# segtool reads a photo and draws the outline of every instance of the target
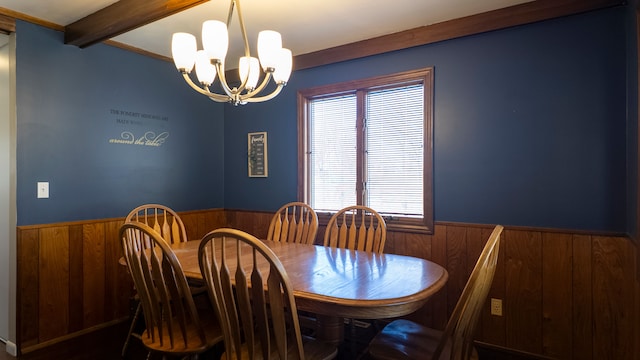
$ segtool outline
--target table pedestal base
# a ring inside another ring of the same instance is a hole
[[[319,340],[331,345],[337,346],[343,342],[344,338],[344,320],[342,317],[338,317],[322,315],[317,315],[316,326],[316,338]]]

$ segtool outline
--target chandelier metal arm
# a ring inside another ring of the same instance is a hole
[[[182,75],[185,80],[190,86],[192,88],[199,93],[208,97],[217,102],[228,102],[229,98],[226,96],[221,95],[210,92],[207,88],[202,88],[195,84],[187,72],[183,72]]]
[[[231,22],[233,16],[234,8],[237,8],[238,17],[241,33],[243,39],[245,56],[249,58],[251,57],[250,53],[250,49],[245,25],[239,0],[231,0],[229,8],[228,16],[227,21],[227,29],[229,29]],[[233,97],[227,90],[231,91],[226,80],[225,71],[223,66],[218,69],[219,76],[225,90],[230,97]],[[238,87],[232,91],[236,95],[240,93],[245,90],[246,86],[249,76],[250,70],[244,79],[239,79],[242,81],[239,87]]]
[[[281,83],[277,85],[277,86],[271,94],[259,97],[254,97],[246,98],[246,99],[241,97],[241,101],[244,103],[255,102],[261,102],[269,100],[277,96],[281,91],[285,85],[284,83]]]
[[[270,80],[272,76],[272,72],[270,71],[265,74],[265,75],[260,85],[252,91],[251,91],[246,94],[242,96],[245,97],[252,97],[258,94],[259,93],[266,87]]]
[[[234,8],[234,4],[237,3],[237,9],[239,22],[242,36],[244,43],[245,56],[250,58],[250,49],[248,39],[240,5],[239,0],[232,0],[230,6],[229,13],[227,21],[227,28],[229,27],[233,12]]]
[[[229,87],[227,82],[226,79],[225,70],[223,65],[221,62],[217,62],[215,65],[223,91],[230,97],[233,97],[236,93],[240,91],[244,88],[242,83],[241,88],[233,89],[233,90]]]

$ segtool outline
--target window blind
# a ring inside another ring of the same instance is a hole
[[[356,194],[356,160],[357,156],[356,139],[357,95],[349,95],[313,100],[310,105],[311,159],[311,192],[310,205],[317,210],[335,210],[357,203]]]
[[[423,215],[423,192],[424,100],[423,84],[414,85],[369,92],[366,99],[366,193],[367,205],[384,214]]]

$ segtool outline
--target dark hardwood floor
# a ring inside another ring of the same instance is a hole
[[[128,328],[128,323],[121,323],[116,325],[81,336],[21,355],[18,359],[23,360],[37,360],[54,359],[77,360],[94,359],[98,360],[117,359],[121,358],[121,351]],[[133,339],[130,343],[127,359],[146,359],[146,353],[137,339]],[[3,352],[0,356],[0,360],[4,360],[17,359]]]
[[[50,360],[54,359],[79,360],[146,359],[147,353],[137,338],[132,339],[125,358],[121,357],[122,346],[130,323],[125,322],[62,342],[19,356],[18,360]],[[338,360],[364,360],[368,358],[363,353],[368,343],[377,331],[374,325],[366,327],[361,326],[351,327],[345,324],[345,342],[339,349]],[[484,347],[478,347],[480,360],[529,360],[535,358]],[[16,360],[6,352],[5,345],[0,342],[0,360]],[[204,355],[199,359],[219,359],[219,350],[214,350]],[[160,356],[152,356],[151,359],[160,359]]]
[[[54,359],[77,360],[101,360],[122,359],[121,352],[129,324],[124,322],[116,325],[84,335],[19,356],[18,360],[47,360]],[[357,359],[370,339],[375,333],[372,326],[368,328],[355,327],[355,332],[358,338],[354,339],[349,335],[339,351],[338,360],[352,360]],[[146,359],[147,353],[138,339],[133,338],[130,342],[125,359]],[[16,360],[6,352],[4,343],[0,343],[0,360]],[[206,354],[199,359],[219,359],[219,353],[214,350]],[[160,359],[160,356],[152,356],[151,359]],[[345,332],[350,332],[349,327],[345,327]]]

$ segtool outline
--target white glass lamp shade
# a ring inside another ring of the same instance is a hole
[[[259,79],[260,73],[260,65],[258,59],[254,57],[241,57],[239,63],[239,71],[240,79],[243,80],[248,77],[246,88],[251,89],[255,89]]]
[[[196,58],[196,65],[195,63],[197,77],[200,83],[207,86],[211,85],[215,79],[216,75],[216,68],[211,62],[207,52],[201,50],[197,51]]]
[[[279,61],[276,66],[273,75],[274,80],[277,84],[286,83],[290,76],[292,69],[292,53],[289,49],[281,48],[279,52]]]
[[[265,71],[269,68],[275,68],[278,62],[279,56],[279,52],[282,47],[282,41],[280,33],[270,30],[265,30],[258,33],[258,54],[262,67]]]
[[[203,23],[202,30],[202,41],[204,50],[208,53],[210,58],[216,60],[223,62],[226,56],[228,49],[228,32],[226,24],[220,21],[214,20],[208,20]]]
[[[172,37],[172,55],[176,68],[181,71],[189,72],[193,69],[196,57],[197,45],[195,36],[188,33],[178,32],[180,33],[174,33]]]

